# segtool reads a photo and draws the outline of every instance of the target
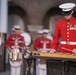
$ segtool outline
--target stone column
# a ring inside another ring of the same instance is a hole
[[[8,0],[0,0],[0,33],[7,33],[7,26],[8,28],[7,24],[8,14]]]
[[[5,71],[5,63],[6,51],[4,46],[4,42],[6,38],[7,28],[9,26],[7,26],[8,12],[8,0],[0,0],[0,44],[1,46],[0,47],[3,47],[1,48],[0,49],[1,52],[2,50],[2,62],[1,60],[2,64],[1,63],[2,67],[1,70],[4,71]]]

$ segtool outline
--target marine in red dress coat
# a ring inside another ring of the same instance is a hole
[[[47,38],[48,32],[48,30],[44,29],[43,32],[42,36],[37,38],[34,43],[34,49],[40,52],[46,52],[50,51],[51,47],[50,49],[51,44],[51,40]],[[41,59],[37,59],[36,66],[36,72],[37,70],[36,74],[39,75],[47,75],[46,64],[46,59],[40,58]]]
[[[40,30],[36,33],[38,33],[38,37],[39,38],[35,39],[34,44],[34,49],[37,50],[38,50],[39,42],[41,39],[42,41],[43,32],[44,31]]]
[[[73,6],[71,8],[70,5],[68,3],[67,4],[63,4],[58,7],[62,8],[62,13],[64,15],[64,18],[59,20],[59,21],[57,21],[57,23],[56,23],[56,29],[54,34],[53,43],[52,43],[52,49],[51,52],[55,52],[56,50],[60,52],[64,52],[64,53],[72,53],[73,52],[73,53],[76,53],[76,18],[75,18],[72,15],[74,11],[72,10],[75,5],[75,4],[72,4]],[[59,46],[59,38],[61,38],[61,41],[60,41],[60,46]],[[67,8],[67,7],[64,6],[68,5],[69,7]],[[64,9],[63,8],[66,8],[66,10]],[[69,10],[68,8],[70,8]],[[60,47],[58,48],[58,46]],[[58,50],[57,50],[58,49]]]
[[[50,48],[51,44],[51,40],[47,38],[47,34],[48,34],[47,30],[44,30],[43,33],[43,37],[41,39],[41,37],[36,39],[34,43],[34,49],[39,51],[43,51],[44,47],[44,41],[46,43],[45,45],[46,47],[47,52],[48,51],[52,48]]]
[[[13,50],[13,49],[18,47],[21,51],[20,47],[26,47],[24,40],[24,37],[20,35],[20,28],[16,27],[15,28],[15,33],[10,35],[8,39],[5,41],[5,44],[6,48],[10,49],[8,50]]]

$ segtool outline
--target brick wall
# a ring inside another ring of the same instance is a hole
[[[47,11],[52,8],[55,7],[57,7],[59,4],[67,2],[72,2],[76,3],[76,0],[12,0],[15,2],[13,3],[19,6],[24,9],[28,16],[29,22],[29,24],[36,25],[41,25],[44,17]]]

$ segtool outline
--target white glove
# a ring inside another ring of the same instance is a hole
[[[28,53],[27,52],[25,56],[24,54],[24,58],[27,58],[25,59],[29,58],[30,54]]]
[[[40,52],[42,52],[44,50],[41,48],[37,50]]]
[[[72,52],[76,54],[76,49],[73,49]]]
[[[51,49],[50,52],[51,53],[55,53],[57,51],[55,49]]]
[[[48,48],[47,47],[46,51],[50,51],[52,49]]]
[[[44,51],[42,48],[37,51],[42,52],[47,52],[47,50]]]
[[[46,50],[44,51],[44,49],[42,52],[48,52]]]

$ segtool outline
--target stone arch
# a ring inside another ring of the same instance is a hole
[[[13,3],[14,4],[19,6],[25,10],[27,12],[29,21],[29,25],[42,25],[42,21],[44,17],[48,10],[52,9],[53,7],[57,7],[61,4],[67,2],[71,2],[76,3],[76,0],[58,0],[54,1],[50,0],[30,0],[32,1],[28,0],[22,0],[24,1],[20,0],[14,0]]]
[[[28,30],[27,26],[29,22],[27,14],[21,7],[14,5],[9,5],[8,11],[8,15],[17,15],[21,17],[24,23],[25,30],[27,31]]]
[[[49,10],[48,10],[45,15],[43,19],[43,22],[44,28],[49,28],[49,25],[48,27],[49,23],[49,20],[51,16],[57,15],[61,15],[61,10],[58,8],[53,8]]]

